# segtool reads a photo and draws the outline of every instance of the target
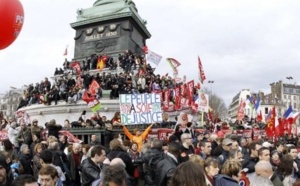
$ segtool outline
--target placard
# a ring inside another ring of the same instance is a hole
[[[151,94],[121,94],[119,97],[120,109],[121,117],[121,121],[124,125],[143,124],[155,123],[162,122],[161,98],[160,94],[153,93]]]

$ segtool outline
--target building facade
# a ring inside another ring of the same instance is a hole
[[[295,112],[300,110],[300,86],[295,84],[290,84],[284,83],[281,79],[280,81],[272,83],[270,85],[271,92],[268,94],[264,94],[263,92],[259,92],[261,103],[260,109],[262,114],[262,121],[264,121],[267,115],[275,105],[276,110],[276,114],[278,118],[283,116],[284,113],[290,105],[291,105]],[[243,89],[233,98],[231,103],[229,106],[229,117],[234,121],[237,117],[238,109],[241,100],[247,100],[247,95],[251,96],[255,96],[258,94],[251,93],[250,90]],[[252,108],[246,104],[245,111],[245,115],[251,118],[255,118],[258,113]],[[295,122],[299,124],[299,121]]]
[[[2,94],[0,98],[0,113],[2,113],[1,115],[6,119],[9,117],[13,117],[15,116],[15,112],[17,109],[22,98],[22,91],[21,89],[11,88],[6,94]]]

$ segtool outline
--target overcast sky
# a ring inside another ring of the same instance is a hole
[[[299,82],[300,37],[300,1],[264,0],[216,0],[212,1],[204,0],[134,0],[142,18],[148,21],[147,27],[153,37],[146,41],[149,49],[164,56],[156,71],[162,74],[173,72],[164,58],[172,57],[178,60],[182,65],[178,68],[180,76],[187,75],[187,80],[198,79],[197,56],[200,56],[207,79],[204,86],[221,96],[228,106],[234,96],[242,89],[246,88],[256,92],[260,90],[270,93],[270,83],[280,80],[287,82],[286,77],[293,76],[291,83]],[[46,77],[52,77],[56,66],[61,68],[64,60],[63,53],[67,44],[69,47],[68,59],[72,60],[74,52],[74,40],[75,32],[69,24],[76,21],[76,10],[80,8],[87,8],[92,6],[95,0],[20,0],[23,5],[25,13],[25,21],[21,33],[15,42],[7,48],[0,51],[1,73],[0,93],[5,93],[11,86],[19,88],[23,85],[39,82]],[[212,86],[207,83],[208,79],[215,81]]]

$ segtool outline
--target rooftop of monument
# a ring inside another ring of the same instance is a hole
[[[138,13],[134,3],[130,0],[125,0],[127,1],[121,0],[107,0],[105,1],[97,4],[98,1],[95,2],[93,7],[84,9],[81,9],[77,10],[77,21],[70,24],[73,28],[82,26],[95,23],[101,22],[118,19],[126,18],[130,17],[134,19],[139,26],[147,35],[150,39],[151,34],[150,33],[146,28],[146,21],[142,19]]]

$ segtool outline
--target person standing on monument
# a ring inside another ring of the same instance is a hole
[[[151,129],[154,124],[153,122],[151,125],[147,127],[145,131],[143,132],[139,129],[137,129],[137,128],[133,130],[134,134],[134,135],[130,133],[126,126],[124,124],[123,126],[123,130],[125,134],[130,140],[132,142],[134,142],[138,144],[138,151],[139,153],[142,147],[143,143]]]

